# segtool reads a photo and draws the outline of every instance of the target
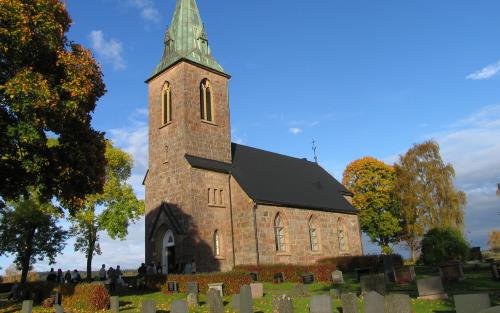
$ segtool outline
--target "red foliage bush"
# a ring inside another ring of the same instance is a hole
[[[320,264],[336,264],[338,268],[342,271],[346,272],[353,271],[357,268],[380,268],[383,263],[383,255],[366,255],[364,256],[344,256],[329,258],[322,259],[317,262]],[[395,267],[400,267],[404,265],[403,258],[398,254],[391,255]]]
[[[302,275],[306,273],[313,273],[316,281],[326,282],[331,281],[331,272],[336,271],[336,265],[331,263],[324,263],[326,264],[302,265],[278,264],[272,265],[261,265],[257,266],[253,265],[249,265],[237,266],[237,270],[243,271],[248,273],[253,272],[259,273],[259,281],[270,282],[274,282],[274,276],[276,273],[283,272],[285,281],[290,282],[302,282]]]
[[[94,283],[92,284],[79,284],[75,286],[65,286],[61,287],[63,306],[66,308],[77,310],[94,311],[102,310],[108,308],[110,301],[110,296],[104,284]]]
[[[251,277],[247,273],[235,271],[233,272],[228,272],[212,273],[189,275],[168,275],[168,281],[176,281],[179,285],[179,291],[183,293],[187,293],[187,282],[197,282],[201,293],[206,293],[208,290],[208,284],[215,283],[223,283],[223,290],[224,294],[236,294],[240,292],[240,286],[252,283]],[[162,290],[167,290],[167,285],[163,284]]]

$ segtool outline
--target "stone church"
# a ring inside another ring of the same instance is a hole
[[[351,193],[340,183],[316,163],[238,144],[231,143],[231,132],[228,88],[230,76],[212,55],[207,36],[195,0],[178,0],[171,24],[165,34],[163,55],[153,74],[147,81],[149,92],[149,169],[144,180],[146,200],[145,254],[147,263],[162,264],[163,273],[181,272],[186,264],[196,263],[197,272],[227,271],[238,265],[283,263],[296,264],[309,264],[326,257],[363,254],[357,212],[350,202]]]

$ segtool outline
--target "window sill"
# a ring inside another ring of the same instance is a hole
[[[215,122],[211,121],[203,120],[202,118],[201,122],[212,126],[217,126],[217,124]]]
[[[214,258],[217,260],[226,260],[226,258],[222,256],[215,256]]]
[[[162,125],[162,126],[159,127],[159,129],[161,129],[165,128],[173,123],[172,121],[171,121],[167,123]]]

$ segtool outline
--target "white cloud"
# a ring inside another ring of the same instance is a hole
[[[149,0],[129,0],[127,1],[129,5],[140,10],[141,17],[149,22],[158,23],[160,22],[160,14],[158,10],[155,6],[153,1]]]
[[[489,79],[496,75],[500,72],[500,60],[497,62],[489,65],[473,73],[469,74],[466,78],[466,79],[475,80],[484,80]]]
[[[303,130],[297,127],[291,127],[290,129],[289,127],[289,132],[292,134],[296,135],[302,133],[303,131]]]
[[[123,50],[122,43],[114,39],[106,40],[102,31],[100,30],[93,30],[89,36],[91,43],[92,49],[96,52],[98,57],[104,62],[113,64],[114,70],[121,70],[125,69],[125,64],[122,56]]]

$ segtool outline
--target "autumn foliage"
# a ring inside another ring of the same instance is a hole
[[[256,265],[236,266],[237,270],[244,271],[248,273],[255,272],[259,274],[259,281],[268,282],[273,282],[275,274],[280,272],[284,273],[285,282],[302,282],[302,275],[308,273],[313,273],[316,281],[327,282],[331,281],[331,273],[336,270],[336,265],[332,263],[328,263],[326,264],[302,265],[284,264],[262,265]]]
[[[494,230],[489,233],[488,242],[489,247],[492,251],[496,252],[500,252],[500,231],[496,230]]]

